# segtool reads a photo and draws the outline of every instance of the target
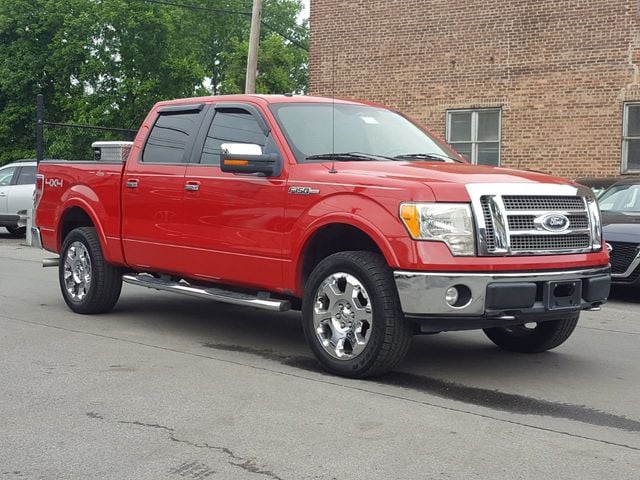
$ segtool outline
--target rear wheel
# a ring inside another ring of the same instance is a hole
[[[122,275],[120,269],[106,262],[95,228],[91,227],[81,227],[71,231],[63,242],[62,251],[59,267],[59,281],[63,297],[70,309],[77,313],[87,314],[104,313],[112,310],[119,298],[122,286]]]
[[[484,332],[490,340],[500,347],[506,350],[525,353],[536,353],[546,351],[554,348],[562,344],[568,339],[575,329],[579,318],[579,312],[571,314],[565,319],[552,320],[538,323],[530,323],[505,327],[500,327],[484,329]]]
[[[354,251],[336,253],[322,260],[313,271],[306,285],[302,308],[303,324],[306,339],[313,353],[325,369],[336,374],[351,377],[365,377],[383,373],[399,364],[407,353],[412,335],[411,325],[404,319],[392,273],[383,258],[377,253]]]
[[[9,232],[11,235],[18,236],[24,236],[26,233],[26,227],[5,227]]]

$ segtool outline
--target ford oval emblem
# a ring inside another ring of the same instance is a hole
[[[569,226],[570,222],[568,217],[562,214],[553,213],[555,214],[549,214],[543,217],[541,223],[542,227],[547,230],[554,232],[558,232],[566,230]]]

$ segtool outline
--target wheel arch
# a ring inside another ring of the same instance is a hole
[[[94,227],[98,236],[102,250],[107,260],[110,260],[106,236],[95,212],[87,203],[79,199],[75,198],[65,204],[59,217],[57,230],[58,234],[57,243],[59,253],[65,238],[73,229],[81,227]]]
[[[386,238],[372,225],[365,221],[356,221],[352,218],[339,218],[327,219],[323,222],[309,229],[301,244],[299,252],[296,256],[297,261],[295,269],[295,291],[297,296],[301,297],[304,291],[305,284],[316,265],[329,255],[343,251],[369,251],[382,255],[389,266],[397,264],[397,259]]]

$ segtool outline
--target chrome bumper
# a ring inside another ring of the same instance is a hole
[[[572,311],[597,307],[606,301],[610,285],[610,267],[579,270],[527,273],[458,273],[395,271],[394,275],[403,311],[408,317],[470,318],[498,318],[506,316],[514,317],[553,313],[559,310]],[[454,307],[445,300],[446,291],[453,286],[465,293]],[[562,297],[558,295],[559,303],[550,303],[550,297],[556,299],[555,287],[575,290],[574,295],[563,304]]]

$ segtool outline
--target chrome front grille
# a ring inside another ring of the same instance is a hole
[[[577,210],[584,209],[584,203],[581,197],[561,196],[535,196],[513,195],[507,195],[503,196],[504,209],[511,210]]]
[[[510,231],[519,230],[533,230],[536,228],[535,223],[536,215],[510,215],[508,218],[508,223]],[[584,214],[578,215],[567,215],[569,222],[569,229],[589,229],[589,219],[586,211]]]
[[[489,207],[488,202],[483,202],[482,207],[484,220],[486,225],[491,225],[491,228],[487,228],[485,235],[485,242],[488,249],[493,250],[495,249],[495,238],[492,220],[491,212]]]
[[[478,254],[482,256],[536,255],[584,253],[601,249],[600,219],[595,201],[590,191],[567,185],[539,184],[525,184],[495,185],[471,184],[466,186],[470,194],[478,228]]]
[[[580,234],[574,235],[570,234],[568,235],[523,235],[519,236],[515,235],[511,237],[511,248],[514,250],[549,250],[572,249],[579,249],[590,248],[590,235],[586,234]]]

